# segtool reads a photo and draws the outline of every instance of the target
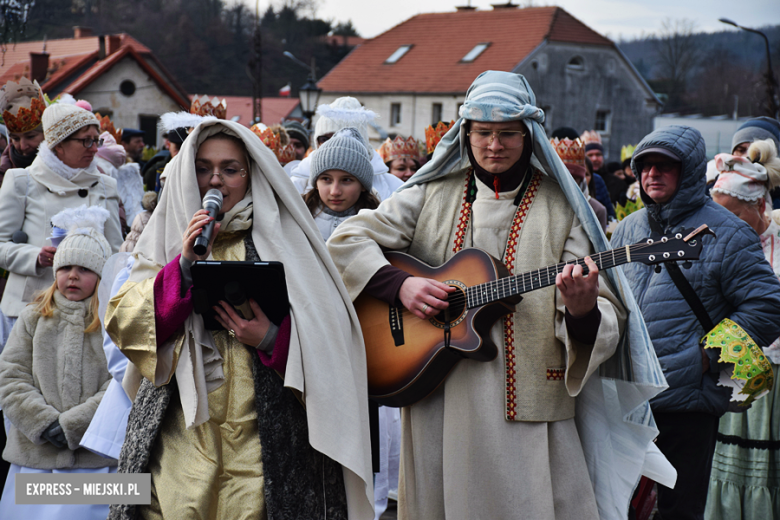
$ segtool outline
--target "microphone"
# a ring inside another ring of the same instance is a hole
[[[216,217],[222,207],[223,197],[222,193],[216,189],[210,189],[203,198],[202,204],[202,208],[208,211],[209,217]],[[205,255],[207,251],[215,223],[213,220],[204,227],[201,235],[196,238],[193,250],[196,255],[201,256]]]

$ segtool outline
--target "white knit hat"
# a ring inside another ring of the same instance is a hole
[[[338,131],[334,136],[315,151],[311,157],[310,184],[314,188],[318,176],[327,170],[338,170],[346,172],[354,176],[367,191],[371,191],[374,176],[370,152],[359,131],[355,128],[350,127]]]
[[[49,148],[52,149],[69,136],[86,126],[95,125],[99,127],[100,123],[93,113],[82,108],[74,104],[70,104],[65,102],[58,102],[48,106],[43,113],[42,120],[45,140]]]
[[[62,211],[52,217],[52,224],[57,228],[67,231],[67,234],[57,247],[53,263],[53,269],[55,273],[60,267],[76,265],[87,268],[100,276],[105,263],[112,254],[111,247],[103,233],[104,224],[111,214],[103,207],[82,205],[76,208],[70,208]]]
[[[335,100],[330,104],[324,104],[319,106],[316,113],[320,116],[316,123],[312,142],[314,147],[317,147],[317,137],[330,133],[334,133],[346,127],[352,127],[357,128],[365,142],[369,143],[368,128],[368,124],[376,119],[377,115],[375,112],[365,109],[356,98],[346,96]]]

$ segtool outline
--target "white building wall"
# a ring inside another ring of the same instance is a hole
[[[112,114],[111,118],[116,128],[140,128],[140,116],[159,116],[164,113],[183,110],[141,67],[134,58],[127,56],[100,77],[79,93],[76,97],[91,102],[94,111],[104,113],[109,110]],[[132,81],[137,88],[131,96],[125,96],[120,90],[120,84],[127,80]],[[158,147],[162,141],[159,131],[157,138]]]
[[[705,141],[707,158],[711,159],[716,155],[720,153],[730,153],[732,138],[738,127],[748,119],[733,119],[694,117],[679,117],[659,116],[654,118],[654,130],[663,127],[673,125],[681,125],[688,126],[698,129]]]

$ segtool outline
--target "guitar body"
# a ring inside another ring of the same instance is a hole
[[[503,264],[482,250],[473,248],[461,251],[439,268],[432,267],[406,254],[393,252],[385,254],[390,264],[418,277],[433,279],[459,289],[448,297],[451,302],[448,316],[442,314],[427,320],[421,320],[401,306],[395,307],[364,294],[354,301],[366,345],[369,396],[381,404],[396,407],[406,406],[421,400],[438,387],[461,357],[487,362],[497,357],[497,348],[490,338],[490,329],[498,319],[515,311],[514,305],[522,299],[519,295],[479,307],[467,309],[465,303],[465,288],[508,276],[508,272]],[[449,346],[445,346],[445,320],[451,324]]]

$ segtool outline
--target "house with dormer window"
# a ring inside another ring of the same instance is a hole
[[[425,127],[440,120],[457,119],[458,110],[472,81],[484,70],[512,71],[525,75],[537,96],[537,103],[546,113],[545,127],[549,132],[560,126],[570,126],[580,132],[594,128],[601,133],[604,146],[610,158],[619,158],[621,145],[637,142],[653,129],[653,119],[660,111],[661,103],[631,63],[613,42],[593,30],[559,7],[523,7],[508,3],[493,6],[492,10],[478,10],[472,7],[459,7],[455,12],[420,14],[407,20],[356,48],[318,82],[323,91],[320,101],[326,103],[345,95],[356,97],[368,108],[379,114],[378,127],[370,134],[377,147],[384,133],[424,138]]]

